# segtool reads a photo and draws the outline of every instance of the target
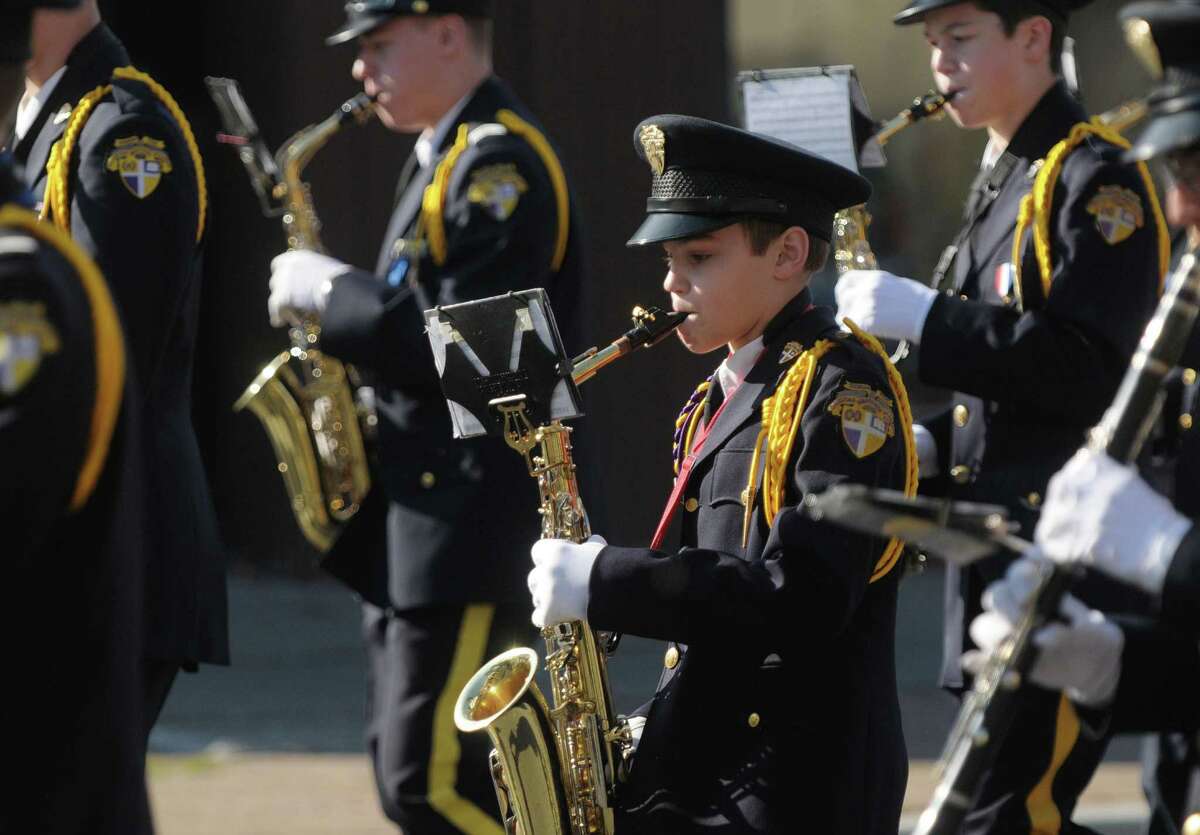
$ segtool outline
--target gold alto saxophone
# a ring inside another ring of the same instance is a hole
[[[372,483],[363,435],[370,435],[376,419],[372,408],[355,400],[353,369],[319,350],[320,323],[310,316],[289,328],[291,346],[263,368],[233,406],[236,411],[248,408],[262,422],[272,444],[296,520],[306,539],[321,552],[330,549],[342,525],[357,512]],[[227,131],[218,138],[237,147],[266,214],[282,219],[289,249],[323,250],[319,234],[320,226],[308,184],[302,180],[302,171],[324,144],[348,122],[365,123],[374,113],[371,100],[363,93],[345,102],[330,117],[295,134],[273,156],[260,135],[235,80],[212,78],[205,79]]]
[[[878,263],[867,236],[868,229],[872,219],[864,204],[838,211],[834,217],[833,244],[836,271],[839,276],[851,270],[878,270]],[[880,146],[886,145],[894,136],[916,122],[929,118],[935,120],[945,115],[943,109],[949,100],[944,96],[932,91],[913,100],[912,104],[891,119],[878,125],[872,137]],[[902,340],[891,357],[893,363],[898,362],[908,354],[908,343]]]
[[[487,731],[494,745],[489,762],[507,835],[610,835],[614,831],[612,794],[623,773],[633,743],[627,724],[613,713],[606,666],[606,636],[595,634],[585,621],[558,623],[543,629],[554,705],[551,709],[534,681],[539,659],[532,648],[509,649],[484,665],[462,690],[455,707],[455,725],[464,732]],[[521,395],[497,405],[504,418],[505,442],[525,458],[529,472],[538,482],[543,537],[584,541],[592,534],[576,482],[569,428],[557,420],[534,428],[526,415]],[[592,349],[574,361],[573,378],[577,384],[591,378],[600,368],[640,346],[651,346],[670,333],[686,318],[686,314],[634,308],[635,327],[602,351]]]

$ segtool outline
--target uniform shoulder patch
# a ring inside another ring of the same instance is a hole
[[[59,352],[61,344],[58,332],[46,316],[45,307],[42,303],[14,301],[0,304],[0,397],[13,397],[30,383],[37,374],[43,357]]]
[[[896,424],[892,399],[868,384],[845,381],[828,407],[828,412],[840,418],[842,437],[853,455],[861,460],[880,450],[887,440],[895,435]]]
[[[1109,245],[1116,245],[1127,239],[1139,228],[1145,225],[1145,214],[1141,198],[1133,191],[1125,187],[1114,185],[1101,186],[1089,201],[1086,208],[1087,212],[1093,216],[1096,229]]]
[[[117,174],[128,191],[138,199],[145,199],[155,192],[163,177],[173,171],[173,165],[164,141],[147,136],[134,135],[115,140],[106,160],[106,170]]]
[[[480,206],[498,221],[505,221],[513,214],[523,194],[528,191],[528,184],[513,163],[501,163],[481,167],[471,172],[467,193],[468,202]]]

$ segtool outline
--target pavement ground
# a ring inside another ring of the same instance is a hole
[[[230,611],[234,664],[228,668],[204,668],[199,674],[181,676],[151,739],[149,783],[159,835],[396,835],[379,810],[369,766],[361,748],[364,656],[358,637],[358,608],[352,596],[331,582],[237,578],[230,585]],[[932,791],[932,769],[956,710],[956,702],[934,685],[940,662],[941,576],[934,570],[904,581],[897,635],[897,662],[904,726],[911,759],[904,832],[910,827]],[[1111,747],[1108,759],[1083,798],[1076,820],[1109,835],[1134,835],[1146,813],[1139,786],[1136,739],[1120,739]],[[617,710],[632,710],[652,692],[661,666],[663,644],[626,637],[610,669]]]

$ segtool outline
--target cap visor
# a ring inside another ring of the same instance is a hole
[[[627,246],[633,247],[686,238],[694,237],[732,225],[739,220],[739,216],[731,215],[707,215],[661,212],[649,213],[639,228],[627,242]]]
[[[1191,147],[1200,143],[1200,110],[1185,110],[1177,113],[1155,117],[1138,137],[1135,143],[1123,156],[1124,162],[1133,162],[1144,161],[1173,151]]]
[[[326,45],[332,46],[341,44],[352,40],[378,27],[391,18],[391,15],[377,17],[363,18],[352,23],[348,23],[340,29],[329,36],[325,40]]]
[[[896,25],[908,25],[917,23],[922,21],[926,14],[939,8],[959,4],[967,0],[942,0],[942,2],[932,1],[912,5],[894,16],[892,21]]]

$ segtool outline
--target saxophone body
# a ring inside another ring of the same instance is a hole
[[[372,408],[356,399],[354,369],[319,351],[320,323],[308,317],[288,328],[291,346],[264,367],[235,403],[234,410],[248,409],[261,421],[271,441],[295,518],[305,538],[320,552],[329,550],[343,525],[356,514],[372,484],[365,440],[372,432],[376,419]],[[262,142],[234,82],[215,78],[208,82],[230,133],[240,140],[237,144],[267,213],[280,217],[286,233],[288,248],[321,251],[320,226],[308,184],[301,179],[304,168],[331,137],[350,121],[365,122],[373,113],[370,99],[362,93],[346,102],[328,118],[293,135],[272,158],[262,150]]]
[[[546,649],[546,666],[551,684],[552,708],[534,681],[538,663],[537,653],[527,648],[512,649],[486,663],[462,689],[455,707],[455,725],[463,732],[486,731],[494,746],[489,762],[507,835],[612,835],[614,828],[613,793],[624,778],[633,740],[627,724],[614,714],[607,670],[608,636],[594,632],[585,621],[570,621],[542,628]],[[494,404],[503,416],[505,442],[525,458],[530,475],[537,480],[542,537],[584,542],[592,533],[578,489],[570,439],[571,429],[557,420],[534,428],[519,397]],[[682,322],[687,315],[637,308],[634,312],[635,327],[602,351],[593,349],[576,359],[572,376],[577,383],[591,378],[599,369],[636,348],[656,344]]]

